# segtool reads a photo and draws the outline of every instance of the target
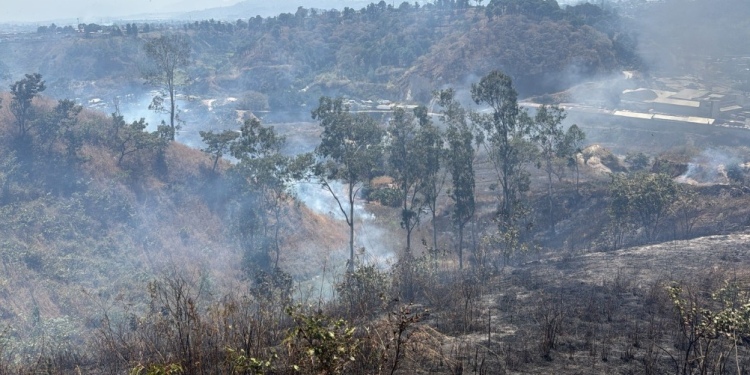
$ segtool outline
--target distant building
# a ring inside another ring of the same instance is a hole
[[[621,104],[628,109],[643,112],[653,112],[681,116],[689,116],[719,119],[728,119],[731,115],[741,113],[745,105],[745,97],[741,94],[717,94],[706,90],[690,89],[684,89],[677,92],[639,88],[640,89],[622,91]]]

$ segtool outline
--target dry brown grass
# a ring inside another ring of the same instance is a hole
[[[206,170],[210,170],[212,166],[209,156],[202,152],[191,148],[173,141],[167,149],[166,154],[168,169],[168,174],[167,181],[184,182],[193,182],[197,183],[197,180],[202,177],[201,173]]]
[[[371,182],[372,186],[375,188],[390,187],[388,186],[392,185],[394,180],[389,176],[381,176],[374,178]]]

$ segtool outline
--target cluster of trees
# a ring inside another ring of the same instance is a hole
[[[395,6],[382,1],[360,9],[346,8],[341,11],[300,8],[295,12],[264,18],[260,16],[231,22],[210,20],[196,21],[182,25],[179,30],[166,24],[78,25],[82,36],[101,35],[95,42],[77,45],[61,53],[82,61],[83,66],[65,72],[69,78],[101,79],[104,73],[134,71],[131,48],[118,57],[112,45],[131,42],[104,37],[141,37],[148,31],[182,32],[200,63],[191,68],[194,76],[208,77],[192,83],[192,92],[199,93],[209,89],[208,82],[233,89],[239,87],[268,95],[272,109],[299,109],[301,105],[314,106],[321,95],[336,96],[343,95],[366,98],[410,96],[413,100],[426,103],[430,98],[432,86],[460,82],[467,73],[482,75],[497,67],[512,76],[518,89],[525,93],[557,90],[568,84],[566,73],[572,65],[581,75],[606,73],[624,67],[637,68],[635,41],[623,27],[615,14],[592,5],[561,8],[554,2],[542,2],[559,11],[554,16],[544,13],[533,17],[529,14],[508,11],[498,16],[489,16],[491,8],[509,8],[502,4],[482,6],[473,2],[442,1],[427,4],[405,3]],[[80,59],[82,48],[95,59]],[[241,73],[230,77],[227,72]]]
[[[689,207],[699,204],[694,199],[694,195],[688,188],[679,186],[668,173],[652,173],[645,171],[637,171],[631,174],[617,173],[612,175],[608,191],[610,200],[608,211],[611,220],[610,227],[613,248],[618,248],[626,244],[628,237],[640,237],[642,243],[650,243],[657,239],[664,226],[665,222],[671,217],[675,217],[684,231],[687,237],[697,218],[698,211],[697,207]]]
[[[463,227],[471,221],[475,213],[474,185],[475,181],[473,167],[480,149],[493,167],[497,183],[493,185],[498,189],[496,222],[498,226],[498,234],[492,237],[502,239],[500,246],[506,254],[520,248],[518,228],[529,225],[526,218],[528,211],[523,202],[523,196],[530,188],[529,167],[534,165],[544,170],[548,178],[549,226],[554,234],[554,194],[553,176],[561,179],[566,168],[572,168],[577,171],[577,157],[586,134],[574,124],[565,130],[562,123],[565,117],[564,111],[557,107],[540,106],[533,117],[518,106],[517,94],[510,77],[500,71],[493,71],[471,86],[472,98],[476,104],[489,107],[485,112],[468,112],[455,100],[452,90],[439,92],[439,104],[444,108],[442,117],[447,126],[448,159],[449,171],[453,180],[450,196],[454,202],[453,219],[458,231],[458,243],[459,263],[462,267]]]
[[[186,31],[192,30],[204,32],[233,33],[237,29],[244,29],[248,28],[248,23],[241,19],[236,21],[236,23],[217,21],[213,19],[208,20],[196,21],[192,23],[183,24],[183,29]],[[251,23],[255,18],[250,18]],[[258,18],[263,19],[259,15]]]
[[[69,25],[62,27],[58,26],[54,23],[52,23],[48,26],[41,25],[37,29],[37,33],[42,34],[52,34],[59,33],[68,34],[72,34],[76,33],[76,29],[73,26]]]
[[[115,36],[119,37],[123,36],[138,37],[139,33],[150,33],[152,28],[150,24],[144,23],[139,29],[139,25],[136,23],[127,23],[124,28],[124,30],[118,25],[104,26],[93,23],[89,24],[83,24],[79,25],[79,30],[82,30],[86,34],[94,33],[99,31],[108,33],[111,36]]]
[[[239,239],[240,246],[243,252],[243,268],[250,273],[269,272],[277,273],[280,254],[283,246],[283,231],[288,228],[288,221],[284,220],[294,205],[296,198],[293,183],[305,178],[312,162],[311,154],[304,154],[293,157],[282,154],[281,150],[286,138],[277,134],[272,126],[263,126],[256,118],[245,121],[239,132],[227,130],[220,133],[200,131],[200,135],[207,146],[202,150],[213,157],[213,170],[216,171],[220,157],[228,153],[238,161],[227,171],[233,214],[233,228]]]
[[[274,371],[281,373],[396,373],[406,360],[406,353],[441,352],[442,340],[427,341],[429,329],[417,331],[421,313],[409,306],[390,303],[394,311],[378,325],[351,323],[355,319],[366,319],[381,301],[379,293],[392,293],[387,287],[373,288],[386,277],[371,268],[354,266],[354,200],[375,176],[387,175],[392,178],[408,255],[412,249],[411,232],[431,213],[433,226],[442,187],[453,202],[449,210],[456,230],[459,267],[463,267],[463,230],[476,216],[476,164],[485,161],[492,166],[497,192],[496,234],[493,243],[505,254],[520,246],[518,232],[527,212],[526,194],[530,187],[530,168],[539,168],[546,176],[550,231],[554,232],[555,178],[561,178],[566,169],[577,173],[578,157],[585,135],[577,126],[562,127],[565,114],[561,108],[541,106],[532,115],[518,107],[516,91],[509,76],[494,70],[471,86],[471,98],[485,110],[473,111],[462,106],[451,88],[434,93],[440,108],[440,124],[435,124],[426,107],[396,108],[386,128],[368,115],[350,111],[342,98],[322,97],[312,113],[324,132],[315,153],[291,157],[280,152],[285,139],[255,119],[246,121],[239,132],[201,133],[216,172],[221,156],[229,153],[237,160],[224,175],[231,186],[228,193],[234,229],[245,255],[245,266],[257,273],[251,296],[228,297],[209,306],[202,287],[176,277],[148,284],[151,311],[103,316],[98,332],[100,364],[117,373],[136,365],[132,373],[194,373],[220,370],[229,373],[258,373]],[[84,161],[80,152],[84,140],[106,147],[121,166],[148,159],[158,161],[174,135],[176,123],[164,123],[152,133],[143,119],[129,123],[117,112],[97,139],[78,125],[81,107],[68,100],[60,100],[46,112],[33,102],[47,87],[40,74],[29,74],[11,86],[10,102],[3,103],[13,114],[11,152],[0,164],[3,201],[12,198],[7,192],[16,179],[43,176],[56,183],[66,179],[59,174]],[[337,318],[345,313],[290,307],[291,279],[279,269],[279,258],[284,245],[286,216],[295,205],[293,182],[308,178],[316,179],[334,198],[350,229],[350,272],[336,288],[358,314],[348,321]],[[725,353],[747,351],[738,343],[747,338],[746,309],[747,295],[725,287],[717,293],[725,307],[718,309],[698,308],[704,301],[685,295],[685,290],[675,286],[669,290],[684,341],[684,362],[673,357],[684,373],[695,362],[702,368],[734,362]],[[667,215],[673,215],[683,195],[669,175],[640,172],[631,175],[613,174],[610,186],[610,214],[614,227],[640,232],[648,242],[657,237]],[[437,286],[437,277],[421,283],[458,295],[450,306],[470,305],[478,293],[476,280],[459,279],[455,287]],[[534,322],[543,327],[541,350],[548,356],[561,325],[553,322],[566,316],[560,309]],[[640,153],[627,158],[633,169],[644,169],[649,159]],[[465,317],[463,332],[470,331],[473,319]],[[409,340],[422,338],[421,346],[409,346]],[[279,354],[272,350],[282,345],[289,349]],[[130,164],[130,173],[144,166]],[[489,344],[492,321],[487,324]],[[355,334],[355,327],[368,327]],[[334,182],[343,182],[343,192]],[[432,249],[439,247],[435,236]]]
[[[125,35],[132,36],[138,36],[139,32],[139,26],[135,23],[131,23],[133,24],[128,23],[127,25],[126,23],[126,30]],[[144,33],[148,33],[152,30],[150,24],[146,23],[142,25],[141,32]]]
[[[49,191],[70,194],[78,188],[78,166],[87,161],[81,154],[81,149],[86,141],[91,142],[102,134],[78,126],[82,107],[69,99],[59,100],[51,110],[41,110],[38,105],[34,105],[34,101],[47,87],[40,73],[28,74],[22,79],[13,83],[10,87],[12,97],[9,108],[14,118],[15,129],[10,140],[10,160],[14,166],[13,173],[6,173],[4,177],[4,201],[10,200],[10,187],[15,178],[22,178],[28,181],[42,181]],[[122,166],[126,159],[131,158],[139,163],[133,166],[133,171],[143,167],[141,157],[147,154],[155,155],[157,161],[161,158],[168,144],[173,138],[173,130],[164,123],[153,132],[146,131],[148,125],[143,118],[128,124],[117,109],[106,128],[108,135],[97,141],[109,148],[116,156],[117,166]]]
[[[509,76],[494,70],[471,87],[471,96],[476,104],[488,108],[482,111],[467,110],[458,101],[452,88],[436,92],[442,126],[435,125],[426,107],[420,106],[410,110],[396,107],[386,128],[382,128],[374,118],[366,114],[351,112],[342,98],[322,97],[311,115],[322,126],[321,142],[313,153],[290,157],[281,153],[285,139],[256,119],[247,120],[240,131],[201,132],[207,154],[212,155],[214,173],[223,154],[231,154],[237,161],[229,170],[236,231],[245,255],[245,266],[267,271],[277,269],[283,243],[284,217],[295,204],[294,184],[297,180],[314,178],[333,197],[349,228],[349,271],[355,267],[355,201],[364,189],[374,198],[371,181],[378,176],[387,175],[393,180],[388,189],[391,203],[400,208],[407,255],[412,251],[412,232],[429,215],[433,226],[432,252],[438,249],[436,221],[439,197],[445,193],[453,203],[449,208],[456,231],[459,266],[463,268],[464,230],[476,216],[475,165],[480,162],[488,162],[496,180],[492,187],[497,190],[496,233],[488,241],[506,256],[523,248],[520,232],[531,223],[525,196],[530,188],[530,167],[541,169],[546,177],[547,221],[551,233],[555,234],[556,206],[555,180],[561,180],[568,170],[574,172],[577,190],[579,157],[585,133],[575,125],[563,128],[564,110],[541,105],[533,116],[518,106],[517,95]],[[76,126],[81,107],[70,100],[60,100],[50,112],[39,112],[31,102],[47,88],[40,74],[29,74],[10,86],[12,98],[8,106],[15,119],[11,146],[13,166],[3,177],[3,200],[10,200],[14,178],[44,178],[52,191],[71,192],[76,188],[75,168],[84,160],[80,153],[87,131]],[[645,243],[655,240],[667,219],[688,209],[690,196],[667,175],[643,172],[649,157],[633,153],[626,158],[637,172],[632,174],[613,174],[609,189],[609,213],[615,248],[635,233],[641,234]],[[100,141],[116,156],[117,165],[136,171],[149,163],[157,170],[178,125],[163,123],[150,133],[144,119],[128,122],[116,111],[111,118],[109,135]],[[688,212],[679,218],[689,231],[696,218]],[[169,40],[154,40],[169,45]]]
[[[523,91],[542,91],[549,88],[552,74],[563,74],[572,63],[581,74],[599,74],[626,65],[634,68],[639,64],[634,53],[636,46],[629,34],[623,30],[616,15],[592,5],[598,12],[582,6],[560,8],[555,1],[541,2],[558,11],[554,15],[540,14],[536,17],[511,11],[497,17],[488,16],[498,5],[473,8],[465,2],[440,2],[422,5],[405,3],[397,7],[382,2],[357,10],[348,7],[341,11],[323,11],[301,7],[294,13],[286,13],[275,17],[242,19],[229,23],[211,20],[193,22],[184,26],[199,54],[224,55],[228,47],[232,53],[227,62],[245,67],[290,67],[259,76],[249,69],[239,79],[247,89],[265,93],[273,99],[272,108],[297,108],[303,103],[313,106],[319,95],[334,95],[371,96],[373,87],[369,86],[360,88],[358,82],[382,84],[396,83],[401,95],[420,78],[433,82],[451,84],[463,79],[466,73],[485,74],[493,68],[482,64],[479,60],[499,62],[501,69],[513,77]],[[430,100],[430,89],[411,88],[413,98],[425,102]],[[327,87],[319,87],[316,83],[322,74],[332,74],[337,78]],[[473,12],[473,16],[464,16],[468,11],[460,11],[462,4]],[[383,86],[380,94],[391,93]],[[513,47],[522,44],[524,49]]]
[[[42,25],[37,28],[37,33],[42,34],[53,34],[57,33],[68,34],[73,34],[80,32],[88,34],[100,32],[105,32],[112,36],[130,36],[137,37],[139,34],[139,25],[135,23],[127,23],[123,29],[118,25],[102,25],[95,23],[81,23],[76,28],[71,25],[67,25],[62,27],[53,23],[48,26]],[[149,33],[152,27],[149,23],[144,23],[140,28],[140,33]]]
[[[521,218],[522,194],[529,190],[529,168],[536,163],[548,176],[548,197],[550,204],[550,226],[554,230],[553,202],[555,198],[552,177],[561,177],[565,169],[577,166],[577,154],[585,135],[576,125],[563,130],[564,111],[558,108],[542,106],[533,118],[519,107],[511,79],[501,72],[493,71],[472,87],[472,96],[477,104],[490,106],[490,113],[468,111],[457,101],[451,88],[435,94],[442,109],[441,120],[447,129],[443,131],[434,124],[426,108],[421,106],[410,112],[396,108],[385,132],[370,115],[351,112],[341,98],[322,97],[312,114],[322,128],[321,142],[312,155],[302,155],[295,158],[283,157],[279,151],[283,140],[274,133],[273,128],[263,126],[256,120],[247,120],[240,133],[200,133],[208,147],[203,150],[213,156],[215,169],[220,156],[229,152],[240,161],[231,169],[243,177],[248,192],[262,200],[248,199],[249,207],[260,208],[260,215],[245,213],[242,223],[261,222],[265,228],[269,222],[263,215],[273,213],[272,229],[263,229],[263,238],[269,238],[268,233],[273,232],[273,247],[278,255],[278,231],[280,206],[292,197],[289,186],[294,177],[305,176],[305,168],[311,168],[312,176],[332,195],[349,228],[350,272],[355,268],[355,200],[359,192],[376,176],[387,175],[393,179],[391,190],[395,192],[397,205],[401,208],[401,226],[405,232],[406,253],[411,252],[413,231],[429,210],[434,227],[438,198],[449,174],[452,182],[448,194],[453,201],[451,211],[458,237],[457,245],[459,264],[463,267],[463,235],[465,227],[475,216],[475,181],[474,164],[478,161],[478,147],[494,166],[499,187],[497,220],[503,230]],[[334,182],[343,183],[344,190],[340,191]],[[438,248],[436,235],[432,244],[434,250]],[[247,227],[242,233],[257,233]]]
[[[339,99],[323,98],[313,115],[323,125],[323,140],[315,152],[322,164],[316,174],[338,202],[350,228],[350,256],[353,263],[353,203],[359,186],[366,185],[377,173],[385,173],[391,177],[399,198],[398,205],[402,209],[401,226],[405,230],[407,254],[411,249],[411,233],[426,212],[431,212],[434,226],[438,198],[448,174],[452,183],[447,191],[453,203],[451,213],[458,237],[457,246],[459,266],[463,267],[463,235],[465,227],[475,216],[475,178],[474,166],[481,152],[493,165],[499,189],[497,219],[501,231],[508,232],[510,223],[516,223],[524,210],[516,207],[522,204],[522,194],[529,190],[529,168],[535,164],[547,173],[550,225],[554,232],[554,196],[553,176],[561,178],[566,168],[577,168],[577,157],[585,134],[575,124],[566,131],[562,125],[565,114],[561,108],[541,106],[533,117],[518,107],[517,94],[509,76],[494,70],[471,87],[472,97],[477,104],[489,106],[490,113],[468,111],[456,100],[454,90],[448,89],[435,93],[441,108],[441,120],[447,128],[443,131],[433,124],[425,107],[416,107],[411,114],[402,109],[396,109],[385,134],[381,135],[375,122],[367,115],[352,115]],[[337,179],[345,183],[348,188],[344,198],[346,205],[342,205],[337,192],[330,188],[330,179]],[[433,250],[438,248],[437,240],[433,237]]]
[[[33,104],[36,97],[47,88],[40,74],[25,74],[25,78],[15,82],[10,86],[11,100],[8,106],[14,117],[15,130],[10,140],[10,154],[6,155],[12,166],[4,175],[2,200],[6,202],[11,200],[11,186],[21,179],[42,181],[51,191],[62,192],[71,191],[75,186],[76,180],[73,172],[78,163],[82,161],[79,152],[83,143],[82,139],[83,135],[76,128],[78,116],[83,107],[68,99],[58,101],[51,111],[40,111]]]

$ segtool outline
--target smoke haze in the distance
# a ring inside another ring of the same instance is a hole
[[[0,0],[0,23],[36,23],[45,24],[53,21],[94,23],[99,22],[105,23],[123,19],[133,19],[151,17],[161,15],[178,18],[199,16],[198,11],[217,8],[232,8],[218,14],[239,15],[243,18],[252,17],[256,15],[269,16],[285,12],[294,12],[298,6],[325,8],[361,7],[362,1],[350,0],[278,0],[274,1],[252,0],[149,0],[114,1],[96,0],[75,0],[69,1],[47,0],[21,1],[11,0]],[[212,14],[208,18],[214,17],[220,20]]]

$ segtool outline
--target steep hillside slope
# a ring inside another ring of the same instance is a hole
[[[209,157],[201,152],[173,142],[164,144],[163,148],[129,148],[122,159],[120,146],[135,147],[123,135],[128,127],[115,128],[113,118],[85,110],[73,118],[74,124],[50,143],[43,143],[47,118],[55,114],[54,103],[44,98],[35,98],[35,121],[28,139],[22,139],[17,132],[15,119],[8,111],[10,96],[5,94],[0,112],[0,272],[0,326],[11,329],[3,337],[9,338],[13,347],[28,350],[15,355],[34,355],[44,348],[44,340],[72,346],[81,345],[111,303],[124,300],[137,311],[145,310],[148,296],[147,283],[165,275],[179,275],[201,281],[209,295],[222,294],[246,282],[252,275],[242,268],[243,256],[237,238],[233,198],[221,173],[212,172]],[[329,216],[313,214],[303,206],[295,206],[286,219],[294,232],[285,232],[284,250],[304,249],[309,252],[319,248],[338,249],[345,241],[334,228],[338,225]],[[281,267],[300,267],[295,254],[283,252]],[[72,152],[67,139],[77,139],[80,143]],[[29,147],[25,153],[18,147]]]

